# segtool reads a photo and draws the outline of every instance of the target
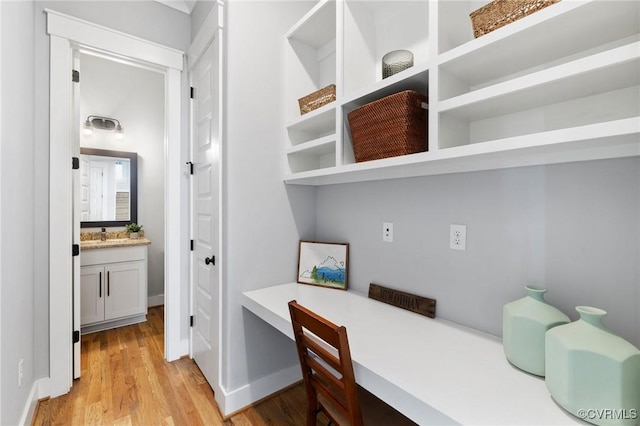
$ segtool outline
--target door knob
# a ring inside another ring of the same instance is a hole
[[[212,255],[211,257],[205,258],[205,264],[207,265],[211,264],[215,265],[215,256]]]

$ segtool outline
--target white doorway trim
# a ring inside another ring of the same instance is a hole
[[[181,217],[180,201],[184,198],[181,189],[182,164],[181,151],[181,76],[184,58],[183,52],[154,43],[73,17],[50,10],[45,10],[47,14],[47,31],[50,36],[50,143],[49,280],[50,374],[49,393],[51,397],[67,393],[72,385],[72,260],[71,252],[72,238],[72,172],[71,168],[72,146],[71,132],[78,130],[80,124],[73,121],[71,111],[71,57],[72,47],[86,47],[100,50],[109,54],[148,64],[165,71],[165,112],[166,116],[165,143],[165,294],[165,359],[172,361],[187,353],[187,348],[180,336],[182,269],[180,225],[185,218]]]

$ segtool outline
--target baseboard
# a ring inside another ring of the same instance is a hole
[[[43,378],[35,381],[32,387],[21,417],[19,424],[21,426],[26,426],[31,425],[37,406],[39,400],[50,396],[49,387],[49,378]]]
[[[149,296],[148,299],[148,307],[150,307],[164,305],[164,294],[160,294],[160,295]]]
[[[224,390],[218,394],[216,392],[216,400],[224,418],[227,418],[251,405],[280,390],[292,385],[302,379],[300,366],[297,364],[272,374],[255,381],[230,392]]]
[[[81,334],[83,335],[94,332],[107,330],[128,325],[140,323],[146,321],[146,315],[138,315],[122,319],[114,320],[81,327]]]

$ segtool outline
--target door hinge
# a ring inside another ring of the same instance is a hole
[[[80,81],[80,75],[79,71],[75,70],[72,70],[72,82],[76,82],[76,83]]]
[[[72,256],[78,256],[80,252],[80,248],[78,244],[73,244],[72,247]]]
[[[194,317],[192,314],[190,317],[190,327],[193,327],[194,325]]]
[[[72,169],[75,170],[79,169],[80,166],[79,159],[78,157],[72,157]]]
[[[192,175],[194,174],[194,164],[190,161],[186,162],[186,163],[189,167],[189,174]]]
[[[190,87],[190,98],[193,99],[195,98],[195,91],[194,87]]]
[[[77,331],[77,330],[73,332],[73,343],[77,343],[80,342],[80,331]]]
[[[192,238],[190,241],[190,250],[193,251],[194,249],[194,241]]]

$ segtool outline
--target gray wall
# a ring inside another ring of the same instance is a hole
[[[34,190],[38,172],[35,168],[34,157],[35,141],[33,121],[34,117],[34,24],[33,20],[34,6],[32,2],[2,2],[0,14],[0,130],[0,237],[0,335],[2,343],[0,347],[0,424],[5,425],[17,424],[36,377],[36,367],[34,298],[41,287],[36,284],[36,269],[47,269],[48,261],[36,261],[34,254],[38,245],[47,244],[47,238],[37,234],[34,229],[35,201]],[[22,386],[18,387],[18,362],[23,359],[23,374]]]
[[[210,12],[212,11],[217,2],[213,1],[197,1],[192,11],[191,16],[191,38],[194,39],[203,25]]]
[[[534,284],[548,288],[547,300],[576,320],[576,305],[590,305],[609,311],[604,324],[639,347],[640,345],[640,159],[630,158],[533,167],[320,187],[317,196],[317,239],[350,242],[349,288],[367,293],[369,283],[373,282],[437,299],[437,316],[496,335],[501,336],[502,305],[524,296],[523,285]],[[467,251],[456,251],[448,248],[449,224],[467,224]],[[394,243],[382,242],[382,224],[385,220],[394,223]]]
[[[149,1],[110,2],[105,1],[77,2],[56,1],[40,2],[25,1],[21,2],[2,2],[1,50],[2,108],[1,113],[2,133],[0,181],[0,202],[2,206],[0,221],[2,263],[0,267],[1,310],[0,315],[0,373],[3,379],[0,391],[0,424],[16,424],[19,419],[35,380],[49,376],[49,282],[48,267],[49,203],[49,37],[46,32],[46,15],[43,9],[48,8],[72,15],[162,44],[185,51],[190,43],[190,21],[187,15],[158,3]],[[18,388],[17,367],[20,356],[24,358],[24,377],[22,387]],[[38,264],[34,265],[34,259],[40,259]]]
[[[313,238],[315,215],[314,188],[287,187],[282,183],[283,164],[282,145],[285,136],[282,124],[284,120],[281,94],[284,90],[283,53],[283,35],[313,4],[308,2],[279,2],[238,1],[225,4],[227,48],[225,108],[226,126],[224,163],[225,195],[223,205],[226,221],[223,228],[226,259],[221,260],[226,272],[224,279],[223,386],[231,392],[268,374],[293,365],[297,362],[291,341],[261,320],[241,308],[241,296],[244,291],[292,281],[295,276],[299,238]],[[260,35],[260,49],[256,49],[256,34]]]

